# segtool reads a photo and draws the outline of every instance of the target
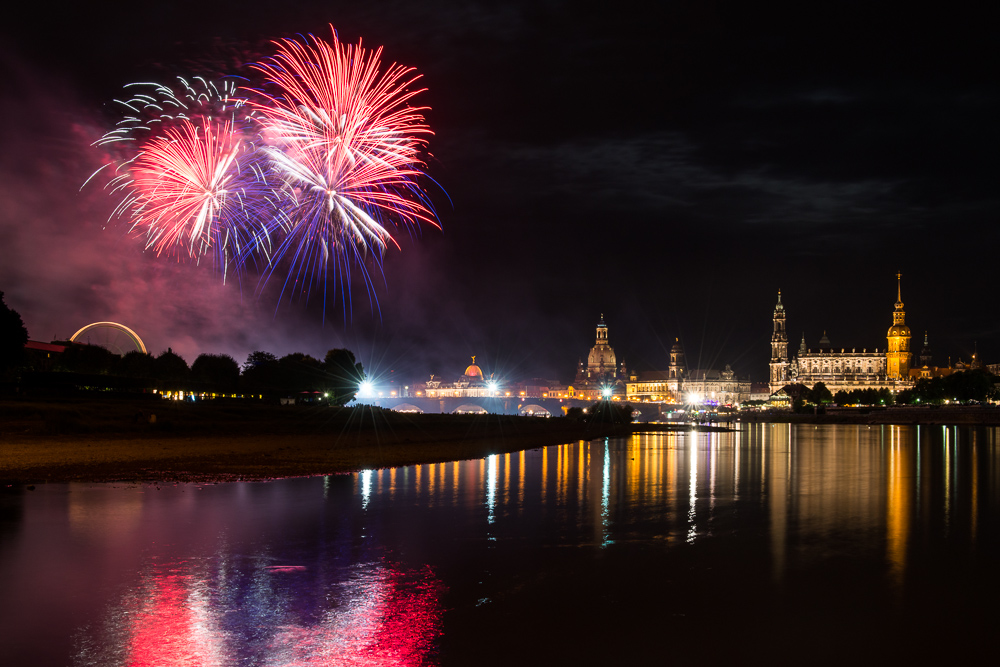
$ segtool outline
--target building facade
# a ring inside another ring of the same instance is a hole
[[[684,358],[684,351],[676,338],[670,353],[670,364],[667,371],[634,372],[630,374],[626,386],[626,397],[629,402],[656,402],[682,404],[693,403],[719,405],[736,405],[750,399],[752,385],[749,379],[739,379],[728,364],[723,371],[712,369],[701,369],[687,370]]]
[[[475,362],[475,356],[472,356],[472,362],[458,380],[453,382],[447,382],[432,374],[423,386],[416,386],[416,396],[431,398],[462,397],[491,397],[503,395],[503,389],[497,382],[485,377],[482,370]]]
[[[624,361],[619,366],[613,347],[609,344],[608,328],[602,313],[596,328],[595,343],[588,354],[586,366],[581,358],[579,362],[573,385],[567,387],[568,397],[584,400],[598,400],[602,398],[615,397],[619,399],[624,395],[626,371]]]
[[[905,321],[905,314],[901,297],[901,275],[897,274],[897,298],[893,315],[893,322],[887,333],[887,346],[881,353],[878,348],[857,350],[857,348],[834,350],[825,332],[816,349],[808,348],[804,334],[796,356],[789,358],[785,310],[779,290],[777,304],[773,313],[769,388],[773,394],[788,384],[797,383],[812,386],[821,381],[831,392],[887,388],[894,391],[911,387],[914,383],[910,373],[912,355],[910,349],[911,332]]]

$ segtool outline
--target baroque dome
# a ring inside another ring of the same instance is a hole
[[[473,363],[468,366],[465,370],[464,375],[470,378],[476,378],[480,380],[484,380],[483,372],[479,366],[475,364],[475,355],[472,358]]]

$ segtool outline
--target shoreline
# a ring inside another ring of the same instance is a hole
[[[569,419],[492,415],[403,414],[376,408],[332,408],[328,406],[275,406],[263,404],[223,403],[188,404],[173,402],[80,400],[76,401],[0,401],[0,485],[82,482],[127,482],[142,483],[260,481],[279,478],[349,473],[363,470],[471,459],[557,444],[632,434],[634,425],[590,424]],[[644,430],[691,429],[686,425],[649,425]]]
[[[93,400],[52,401],[0,400],[0,486],[77,482],[170,483],[213,483],[352,473],[357,471],[472,459],[553,445],[659,431],[727,431],[744,423],[856,424],[947,424],[977,426],[997,426],[998,409],[840,412],[815,415],[749,413],[733,424],[590,424],[569,419],[495,415],[403,414],[371,407],[285,406],[236,402],[188,404],[169,401]],[[934,418],[919,422],[911,421],[916,417]]]

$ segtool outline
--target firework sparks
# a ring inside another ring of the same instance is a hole
[[[275,221],[285,235],[275,254],[290,256],[289,280],[304,283],[307,292],[317,280],[325,287],[330,270],[339,275],[342,287],[352,265],[362,267],[371,294],[371,283],[363,261],[370,251],[377,264],[388,244],[396,244],[390,228],[438,223],[425,193],[416,185],[423,166],[419,156],[431,132],[423,118],[424,107],[409,106],[412,98],[423,90],[410,88],[419,78],[412,69],[394,64],[380,72],[381,49],[371,50],[341,43],[334,32],[331,44],[310,36],[310,42],[278,41],[276,56],[253,67],[265,77],[266,88],[255,105],[264,143],[262,149],[282,178],[285,206]]]
[[[104,167],[114,167],[108,188],[121,198],[113,216],[129,221],[131,231],[144,236],[147,248],[161,254],[185,256],[198,260],[213,252],[220,266],[242,270],[247,262],[263,262],[262,286],[281,265],[289,268],[281,296],[304,293],[306,298],[320,284],[325,304],[329,285],[339,286],[345,307],[350,303],[351,270],[360,269],[370,298],[375,296],[369,260],[380,270],[386,248],[397,244],[393,235],[399,228],[413,229],[424,223],[439,226],[428,196],[418,183],[425,167],[420,156],[431,133],[422,116],[427,107],[411,106],[419,77],[413,69],[394,64],[382,69],[380,51],[340,43],[335,32],[330,43],[316,38],[278,41],[276,55],[251,67],[264,83],[259,91],[249,87],[240,94],[231,80],[218,84],[197,77],[193,84],[181,78],[174,87],[148,83],[131,84],[132,98],[119,102],[126,111],[118,126],[95,143],[122,154]]]
[[[235,95],[235,86],[230,82],[218,84],[197,78],[196,87],[179,78],[181,92],[159,84],[131,84],[136,93],[128,101],[118,101],[129,111],[116,128],[102,137],[95,145],[121,147],[130,154],[105,166],[115,166],[115,175],[110,182],[110,191],[123,197],[112,215],[129,220],[132,231],[145,235],[146,246],[159,254],[178,254],[197,259],[214,250],[224,271],[231,264],[240,267],[253,251],[267,247],[266,220],[273,215],[274,201],[269,195],[262,158],[253,141],[246,100]]]

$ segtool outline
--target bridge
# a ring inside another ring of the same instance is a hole
[[[572,407],[587,408],[594,404],[592,400],[544,398],[494,397],[445,397],[437,398],[415,397],[383,398],[359,398],[347,405],[373,405],[388,409],[429,413],[483,412],[493,414],[547,416],[556,417],[565,415],[566,410]],[[675,406],[663,406],[656,404],[633,404],[635,419],[654,421],[660,418],[661,408],[671,409]]]
[[[565,399],[509,397],[442,397],[438,398],[416,397],[384,398],[359,398],[348,405],[374,405],[384,408],[405,411],[418,411],[428,413],[482,412],[494,414],[516,415],[527,414],[538,416],[563,416],[569,407],[587,408],[593,402],[574,399]]]

